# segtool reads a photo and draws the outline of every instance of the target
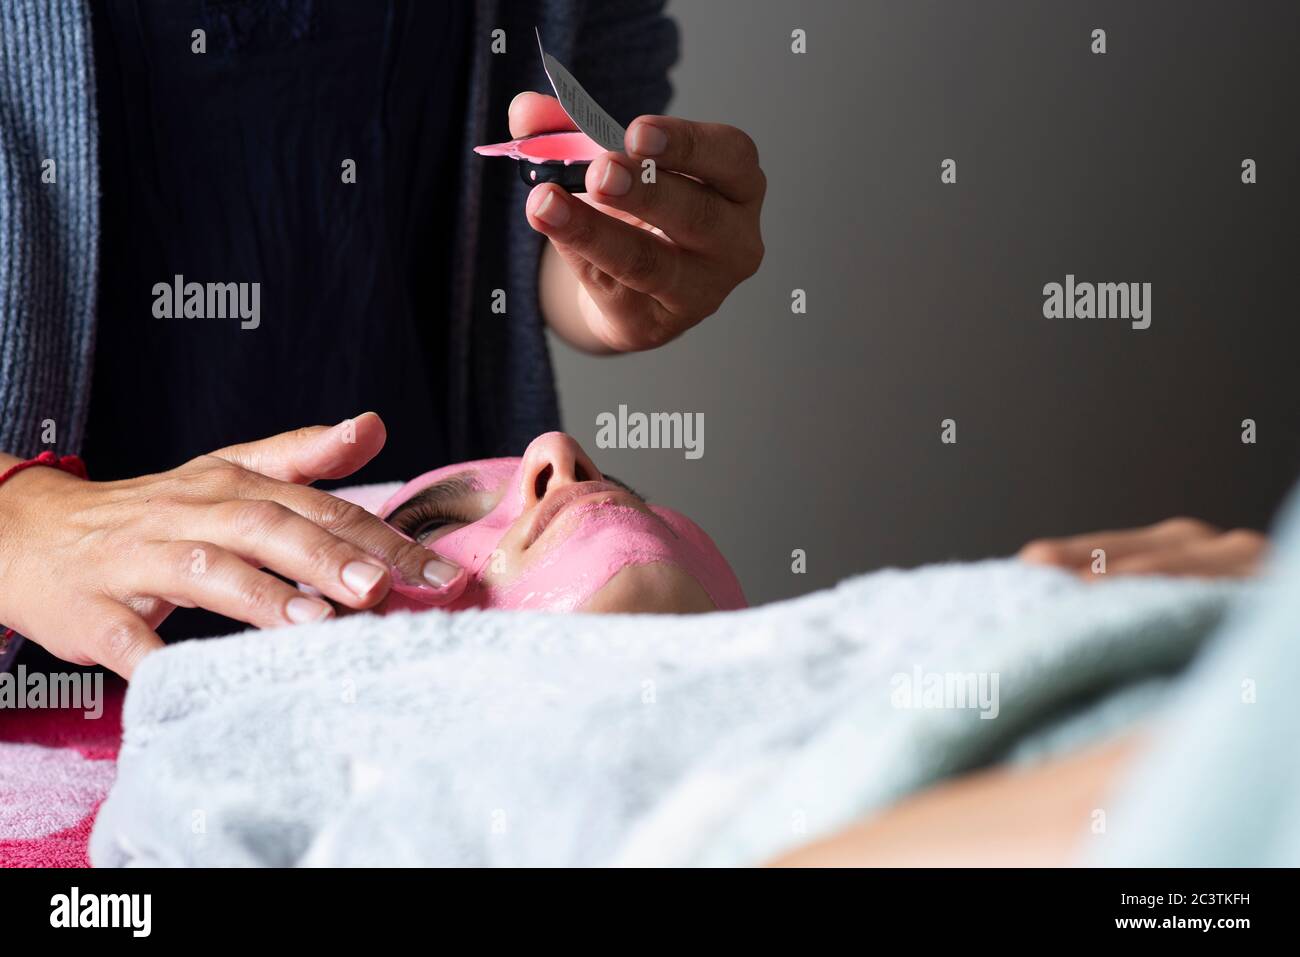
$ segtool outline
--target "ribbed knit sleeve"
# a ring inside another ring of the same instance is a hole
[[[48,448],[64,453],[80,451],[89,399],[98,263],[98,172],[94,82],[89,9],[83,0],[1,0],[0,5],[0,450],[24,458]],[[22,639],[16,636],[0,648],[0,672],[11,667]]]
[[[98,174],[94,87],[89,10],[84,0],[4,0],[0,5],[0,450],[25,458],[48,447],[63,453],[80,451],[89,395],[97,276],[98,220]],[[50,422],[54,430],[54,443],[42,444]]]

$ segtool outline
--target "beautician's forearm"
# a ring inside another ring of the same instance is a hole
[[[548,242],[544,246],[539,269],[539,295],[542,312],[547,324],[554,333],[575,349],[594,355],[607,355],[615,352],[593,334],[582,315],[579,298],[582,288],[576,276],[563,260],[553,245]]]

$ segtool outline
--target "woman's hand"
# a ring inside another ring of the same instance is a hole
[[[451,601],[465,584],[464,571],[406,539],[360,507],[304,485],[312,480],[347,476],[372,459],[387,437],[379,416],[369,413],[331,428],[308,428],[204,455],[166,473],[113,482],[87,482],[51,468],[27,468],[0,487],[0,620],[60,657],[81,664],[99,663],[128,678],[142,656],[162,645],[154,630],[175,606],[199,607],[264,628],[323,619],[332,613],[330,605],[259,569],[264,568],[317,589],[324,597],[353,608],[370,608],[385,597],[394,576],[427,594],[431,602]]]
[[[606,153],[591,163],[586,176],[586,195],[575,196],[550,183],[533,188],[526,207],[529,224],[550,239],[554,253],[544,257],[541,278],[542,306],[551,328],[576,346],[595,352],[647,350],[664,344],[715,312],[735,286],[756,272],[764,254],[759,220],[767,183],[753,141],[743,131],[727,125],[693,122],[666,116],[638,117],[627,130],[624,153]],[[517,95],[508,112],[513,137],[576,128],[555,98],[534,93]],[[654,182],[644,182],[645,160],[654,160]]]
[[[1087,580],[1103,580],[1108,575],[1142,574],[1211,577],[1248,577],[1257,571],[1267,551],[1267,538],[1256,531],[1243,529],[1224,531],[1199,520],[1187,518],[1174,518],[1144,528],[1091,533],[1067,538],[1038,540],[1026,544],[1019,553],[1021,559],[1034,563],[1059,566],[1074,571]],[[1100,570],[1098,550],[1104,553],[1104,575]]]

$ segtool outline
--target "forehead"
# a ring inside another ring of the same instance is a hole
[[[453,478],[465,483],[471,491],[488,491],[497,489],[514,475],[521,461],[519,457],[509,457],[468,461],[441,467],[425,473],[409,481],[390,497],[380,510],[379,515],[385,516],[418,493],[432,486]]]

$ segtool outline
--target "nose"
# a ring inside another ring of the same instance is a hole
[[[561,432],[550,432],[535,438],[524,453],[521,479],[521,491],[525,507],[535,505],[555,489],[580,482],[601,480],[602,476],[580,445],[570,436]]]

